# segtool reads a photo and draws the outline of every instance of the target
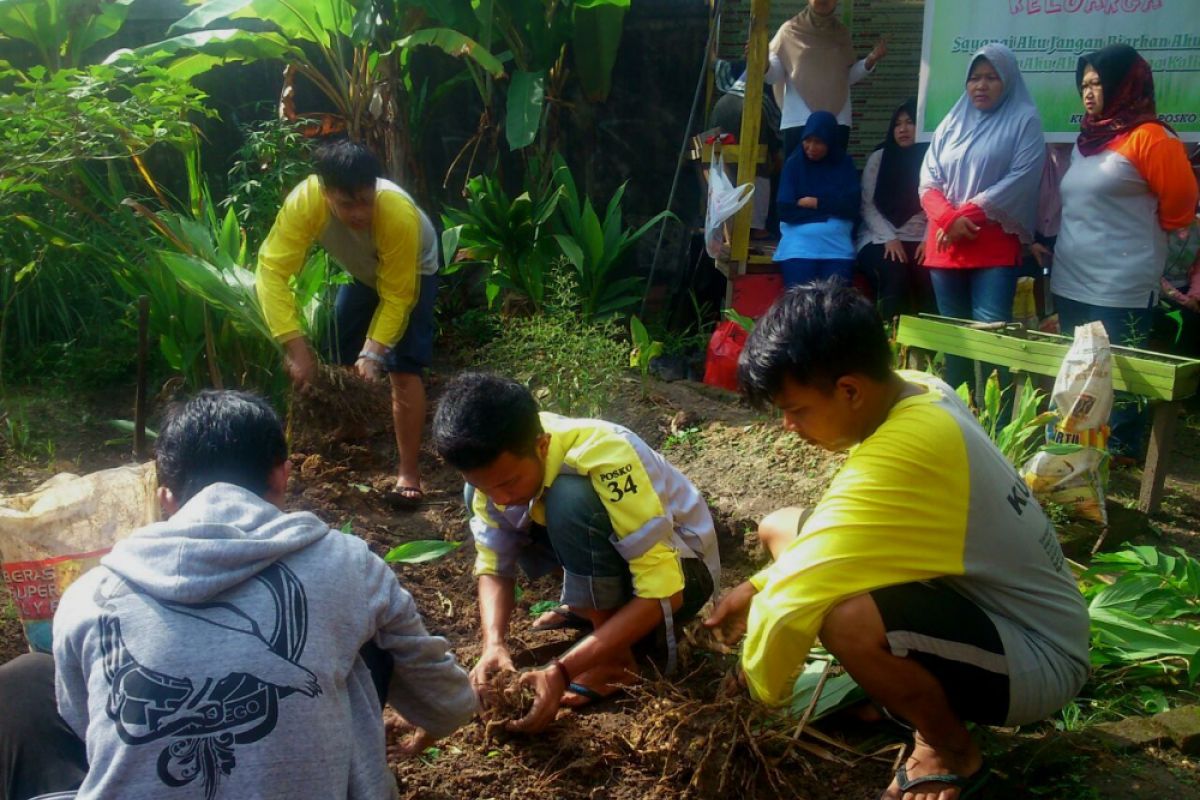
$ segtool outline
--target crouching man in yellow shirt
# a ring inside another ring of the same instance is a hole
[[[839,284],[814,284],[789,290],[756,325],[739,360],[739,384],[752,401],[780,409],[784,426],[814,446],[850,453],[821,500],[811,509],[787,508],[770,514],[759,526],[759,536],[774,562],[727,594],[707,622],[729,643],[745,635],[741,661],[746,684],[754,698],[771,705],[786,703],[816,636],[875,702],[916,728],[914,747],[881,798],[893,800],[956,800],[974,795],[990,773],[963,722],[1014,726],[1040,720],[1068,703],[1087,679],[1089,626],[1085,603],[1066,565],[1053,528],[1022,480],[953,391],[944,382],[924,373],[895,371],[883,324],[874,307],[853,289]]]
[[[560,705],[577,706],[606,697],[636,676],[635,649],[666,654],[666,672],[672,671],[677,627],[696,615],[718,587],[720,566],[713,520],[704,499],[688,479],[630,430],[602,420],[568,418],[540,411],[528,388],[514,381],[484,373],[465,373],[447,384],[433,421],[433,443],[441,457],[464,475],[475,548],[484,651],[470,678],[486,705],[489,679],[497,671],[514,669],[507,641],[518,567],[532,578],[558,571],[563,577],[562,602],[572,615],[585,621],[592,632],[547,667],[524,674],[522,679],[537,695],[529,715],[509,725],[512,730],[534,733],[552,722]]]
[[[439,260],[437,235],[431,222],[403,189],[383,178],[382,166],[363,144],[342,140],[324,145],[316,155],[315,172],[290,192],[259,252],[256,289],[270,331],[285,348],[285,366],[296,388],[302,388],[314,379],[317,358],[302,331],[289,279],[300,273],[312,244],[319,243],[355,280],[339,288],[329,346],[330,355],[337,363],[351,364],[363,378],[380,380],[389,375],[392,393],[392,412],[400,464],[396,487],[388,497],[400,506],[415,506],[422,498],[419,462],[420,440],[426,405],[422,374],[431,361]]]

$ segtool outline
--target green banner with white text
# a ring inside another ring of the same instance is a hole
[[[1008,45],[1017,56],[1025,80],[1039,108],[1048,142],[1070,142],[1077,136],[1083,109],[1074,73],[1079,56],[1113,43],[1126,43],[1137,49],[1153,67],[1158,113],[1186,141],[1200,141],[1200,0],[926,0],[919,95],[918,124],[921,137],[926,140],[963,92],[970,56],[986,43],[997,41]]]

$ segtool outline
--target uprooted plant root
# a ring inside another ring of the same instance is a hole
[[[725,797],[737,793],[750,798],[760,778],[764,778],[776,795],[783,796],[786,783],[773,758],[763,753],[756,729],[760,722],[752,704],[745,696],[719,696],[711,700],[704,700],[684,694],[665,680],[639,687],[638,691],[646,705],[648,720],[635,728],[627,738],[627,747],[660,771],[660,782],[680,787],[683,797]]]
[[[290,428],[294,435],[321,437],[336,429],[368,429],[390,419],[390,387],[387,381],[370,381],[362,378],[351,369],[320,362],[314,380],[301,392],[292,392],[290,410]]]
[[[536,695],[532,688],[520,682],[521,673],[508,670],[503,670],[496,673],[490,678],[488,686],[491,700],[483,715],[485,726],[485,736],[489,739],[497,738],[505,729],[506,723],[523,718],[531,709]]]

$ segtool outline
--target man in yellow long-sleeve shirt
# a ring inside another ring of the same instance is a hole
[[[316,157],[315,172],[290,192],[258,254],[257,294],[271,332],[285,347],[285,365],[294,385],[301,389],[313,379],[317,358],[302,331],[289,279],[301,272],[311,245],[318,243],[355,279],[339,289],[329,347],[332,360],[352,365],[364,379],[391,379],[393,421],[400,462],[396,487],[389,497],[401,505],[412,506],[422,499],[419,460],[421,434],[426,404],[422,373],[431,361],[438,266],[438,240],[432,223],[404,190],[383,178],[379,161],[361,144],[341,140],[322,146]]]
[[[990,774],[963,721],[994,725],[1021,725],[1041,719],[1067,704],[1088,677],[1088,611],[1064,558],[1053,528],[1023,481],[951,388],[930,374],[895,371],[883,323],[873,306],[849,286],[821,284],[793,288],[759,321],[739,360],[739,383],[752,400],[781,409],[784,427],[825,450],[850,452],[825,494],[813,509],[784,508],[762,521],[758,533],[775,561],[724,596],[706,624],[720,629],[727,643],[746,635],[741,661],[746,683],[754,698],[771,705],[785,704],[816,636],[875,702],[916,728],[914,747],[881,800],[961,800],[975,793]]]

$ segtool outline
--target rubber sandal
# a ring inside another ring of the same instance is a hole
[[[590,706],[603,701],[608,700],[620,695],[625,690],[621,688],[617,688],[609,694],[603,694],[596,690],[581,684],[572,682],[568,686],[568,691],[583,697],[587,698],[588,702],[581,705],[573,706],[571,708],[581,708]]]
[[[394,508],[401,510],[410,510],[418,508],[423,502],[425,497],[423,490],[419,487],[404,487],[393,489],[385,493],[384,498],[387,503]]]
[[[955,787],[961,789],[958,800],[966,800],[974,795],[985,785],[992,775],[990,767],[986,761],[972,775],[964,777],[953,773],[934,774],[917,777],[910,779],[907,773],[906,764],[901,764],[895,774],[899,790],[901,794],[924,784],[940,784],[946,787]],[[887,794],[887,789],[879,795],[879,800],[884,800]]]
[[[585,618],[574,613],[566,605],[561,605],[546,612],[555,615],[556,619],[552,622],[532,625],[530,630],[539,631],[547,631],[564,629],[585,630],[590,631],[593,627],[590,621]]]

